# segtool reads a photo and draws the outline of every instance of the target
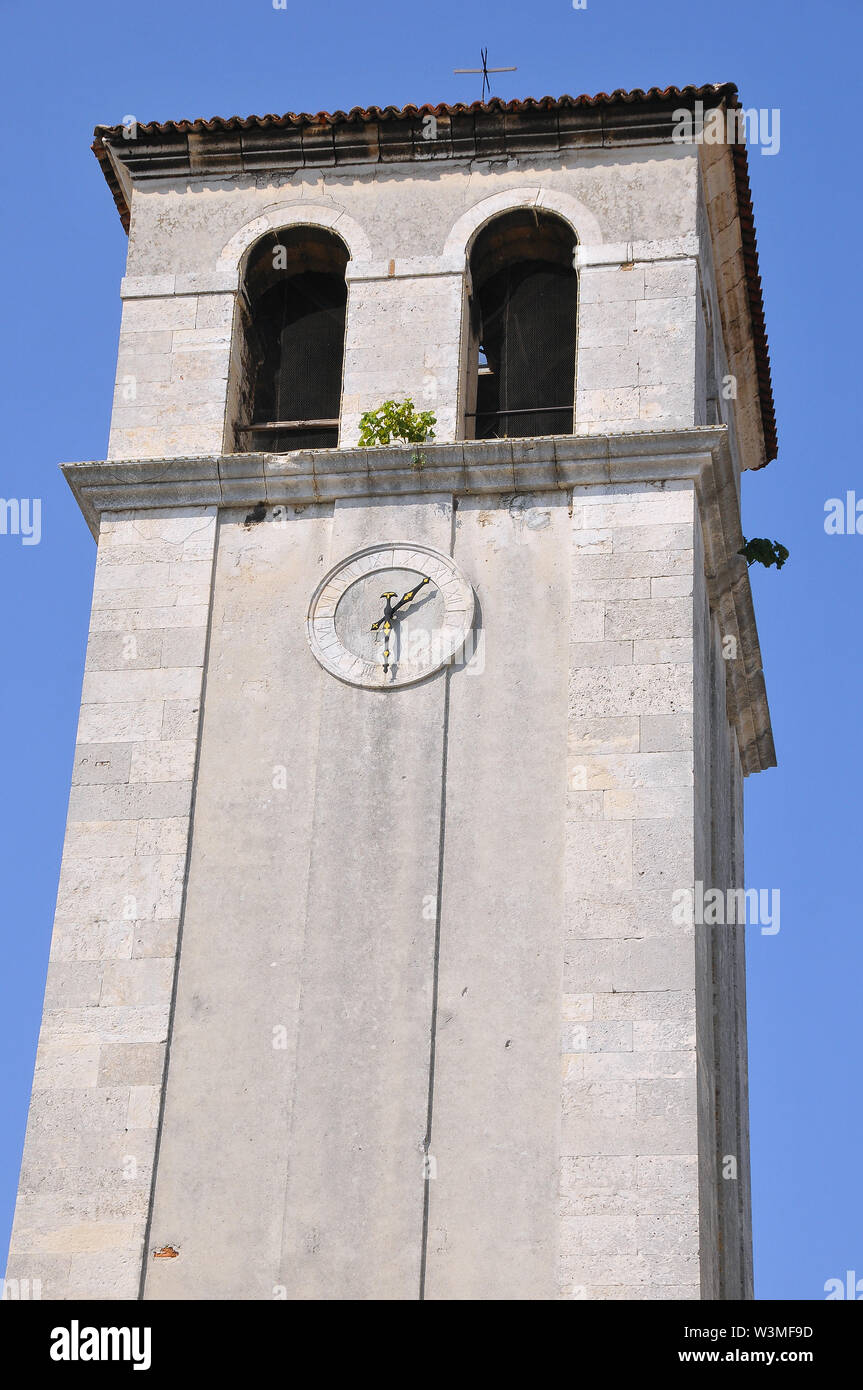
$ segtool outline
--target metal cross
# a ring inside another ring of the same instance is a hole
[[[487,48],[481,48],[482,67],[477,69],[454,69],[454,74],[482,74],[482,90],[481,101],[485,100],[486,90],[490,94],[490,88],[489,73],[511,72],[517,71],[517,67],[502,67],[489,69],[487,65]]]

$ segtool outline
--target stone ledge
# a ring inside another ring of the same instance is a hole
[[[123,277],[121,284],[121,298],[125,300],[137,298],[161,298],[177,296],[237,293],[237,272],[234,266],[217,266],[216,268],[198,272]]]
[[[102,512],[186,506],[278,504],[303,505],[346,497],[452,492],[468,494],[565,490],[576,485],[696,479],[718,449],[727,453],[727,432],[724,427],[701,427],[690,429],[444,443],[365,449],[304,450],[282,454],[252,453],[70,463],[60,466],[95,536]]]
[[[695,259],[700,255],[699,236],[693,232],[682,236],[652,242],[640,241],[617,243],[602,243],[597,245],[579,244],[576,249],[575,263],[578,268],[618,266],[622,263],[633,262],[639,264],[646,263]]]
[[[465,273],[464,255],[446,255],[438,257],[413,257],[399,256],[391,260],[364,260],[348,261],[345,272],[346,281],[400,279],[454,276],[461,278]]]

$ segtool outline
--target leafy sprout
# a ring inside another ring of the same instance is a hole
[[[775,565],[777,570],[781,568],[789,556],[789,550],[781,543],[764,538],[753,538],[747,541],[744,537],[744,545],[737,553],[745,558],[749,566],[756,562],[761,564],[768,568]]]
[[[406,443],[421,443],[434,438],[435,415],[432,411],[417,412],[410,398],[401,403],[389,400],[376,410],[367,411],[361,416],[359,447],[370,447],[389,444],[400,440]]]

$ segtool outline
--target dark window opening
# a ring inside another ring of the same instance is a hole
[[[255,248],[246,274],[246,353],[245,372],[249,385],[241,411],[248,420],[237,428],[241,450],[282,452],[305,448],[334,448],[338,443],[347,289],[345,281],[346,249],[338,238],[317,229],[302,227],[271,234]]]
[[[475,363],[473,388],[469,393],[466,435],[477,438],[541,436],[573,432],[577,295],[577,277],[573,267],[574,235],[560,219],[528,210],[508,214],[490,224],[479,236],[470,259],[473,287],[472,322]]]

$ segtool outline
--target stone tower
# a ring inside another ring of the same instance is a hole
[[[775,428],[744,145],[678,139],[680,110],[739,106],[733,85],[582,97],[97,128],[94,148],[130,238],[108,460],[66,465],[65,473],[99,546],[69,820],[8,1276],[41,1280],[43,1297],[151,1299],[713,1299],[751,1296],[743,928],[681,921],[673,906],[692,885],[742,887],[742,778],[775,761],[740,525],[740,474],[775,457]],[[408,399],[437,417],[433,441],[358,447],[362,412]]]

